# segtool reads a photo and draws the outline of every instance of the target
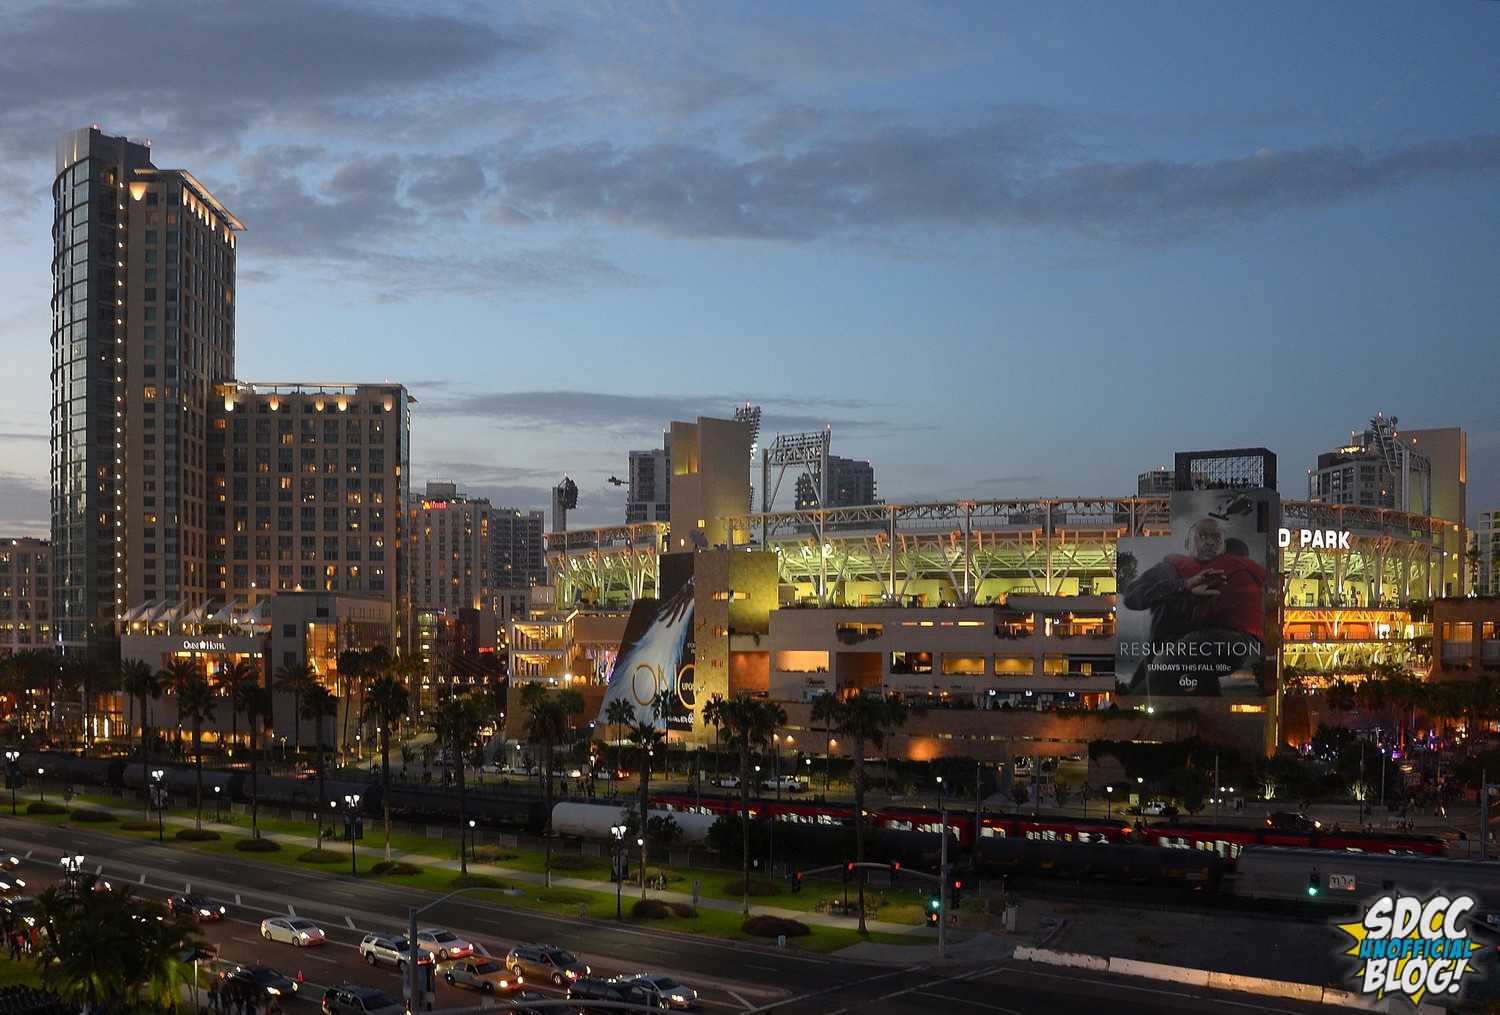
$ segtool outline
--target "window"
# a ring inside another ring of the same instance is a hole
[[[809,650],[789,650],[776,653],[775,668],[783,672],[812,673],[825,673],[829,671],[829,652]]]
[[[928,652],[918,652],[896,651],[891,653],[891,673],[903,675],[910,674],[931,674],[933,665],[932,654]]]
[[[943,652],[942,657],[942,674],[947,675],[959,675],[982,676],[986,671],[986,661],[985,656]]]

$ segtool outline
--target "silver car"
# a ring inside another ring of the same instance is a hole
[[[360,955],[369,965],[374,966],[382,964],[392,966],[404,972],[414,953],[410,945],[404,937],[397,935],[385,935],[372,933],[366,935],[359,946]],[[418,949],[415,953],[418,966],[429,965],[433,962],[432,956]]]
[[[322,945],[326,942],[326,934],[317,924],[310,920],[301,918],[281,917],[264,919],[261,923],[260,930],[263,938],[270,941],[292,944],[299,947]]]

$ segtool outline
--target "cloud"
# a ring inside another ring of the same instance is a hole
[[[227,0],[181,5],[160,0],[121,3],[38,4],[15,10],[0,20],[0,44],[8,56],[0,68],[0,93],[7,96],[0,129],[54,132],[58,123],[118,118],[208,140],[238,136],[264,117],[293,116],[313,96],[323,103],[352,101],[362,106],[448,80],[463,80],[504,57],[515,57],[537,48],[535,32],[507,34],[474,19],[438,14],[400,14],[378,5],[295,0],[264,0],[248,5]]]
[[[28,476],[10,473],[0,473],[0,527],[0,531],[9,536],[35,536],[46,537],[50,535],[49,490],[45,480],[40,481]]]
[[[1025,485],[1039,483],[1048,478],[1040,475],[1017,475],[1013,476],[999,476],[976,480],[974,485],[981,486],[1006,486]]]
[[[1500,171],[1500,133],[1424,141],[1376,154],[1349,147],[1315,147],[1202,161],[1160,159],[1104,160],[1087,156],[1068,121],[1043,109],[1000,109],[973,123],[931,126],[874,118],[841,117],[829,128],[819,110],[799,108],[753,122],[748,137],[773,146],[730,155],[721,145],[672,141],[632,146],[601,140],[528,150],[501,160],[499,202],[527,217],[561,222],[583,220],[642,228],[672,236],[805,241],[911,227],[1062,230],[1114,238],[1167,239],[1290,210],[1319,207],[1427,179],[1487,176]]]
[[[886,419],[850,414],[877,408],[876,404],[856,399],[805,400],[749,395],[629,395],[601,392],[556,389],[471,394],[428,404],[426,412],[440,416],[463,416],[487,418],[499,424],[522,429],[561,430],[606,430],[622,435],[659,434],[672,420],[693,420],[700,416],[728,418],[735,405],[749,402],[763,406],[763,434],[821,429],[825,426],[872,435],[922,429],[918,424],[895,424]]]
[[[50,435],[46,433],[30,432],[0,432],[0,440],[37,441],[44,441],[49,440]]]

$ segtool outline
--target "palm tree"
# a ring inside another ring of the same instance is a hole
[[[643,840],[648,840],[649,810],[649,786],[655,749],[664,745],[666,739],[662,731],[650,721],[638,721],[629,730],[628,739],[638,752],[638,763],[640,776],[638,810],[640,821],[640,833]],[[641,866],[641,885],[643,893],[645,888],[645,862]]]
[[[483,718],[477,703],[466,695],[450,697],[439,710],[438,717],[439,736],[446,743],[455,763],[459,800],[459,824],[461,835],[460,861],[461,875],[467,876],[467,849],[462,846],[463,838],[467,833],[465,768],[467,751],[477,734]]]
[[[232,730],[230,744],[236,746],[238,742],[238,718],[242,705],[242,689],[259,685],[261,678],[259,666],[244,657],[228,662],[221,666],[219,673],[220,686],[226,691],[231,703],[231,718]]]
[[[395,723],[409,712],[410,699],[406,688],[394,674],[387,669],[373,681],[363,702],[362,714],[366,721],[373,721],[380,734],[383,810],[385,842],[385,860],[391,860],[390,805],[390,774],[389,767],[391,730]]]
[[[196,808],[195,825],[201,832],[202,798],[202,763],[201,738],[204,722],[214,720],[215,693],[203,677],[195,675],[177,689],[177,707],[179,718],[185,718],[191,726],[195,763],[196,791]]]
[[[368,653],[353,649],[346,649],[338,654],[336,674],[343,705],[343,719],[340,730],[339,745],[340,752],[346,752],[348,745],[348,726],[349,714],[354,702],[354,691],[370,673]]]
[[[262,718],[271,715],[271,693],[258,681],[244,684],[237,689],[236,704],[246,715],[248,729],[251,772],[251,802],[252,838],[258,838],[258,771],[260,766],[259,749],[259,737],[262,725]]]
[[[274,688],[278,691],[291,694],[293,698],[294,744],[294,753],[300,755],[300,733],[303,714],[301,698],[314,684],[312,673],[306,663],[293,663],[283,666],[276,674]]]
[[[621,754],[623,749],[622,736],[620,731],[622,727],[635,721],[636,714],[634,706],[623,698],[615,698],[607,707],[605,711],[606,723],[614,728],[615,754],[615,766],[610,778],[612,793],[617,771],[621,770]]]
[[[825,764],[824,795],[825,799],[829,792],[831,764],[831,746],[834,729],[839,725],[841,706],[839,699],[831,693],[824,693],[817,696],[813,703],[809,720],[816,726],[820,726],[825,733]]]
[[[739,756],[744,891],[743,898],[743,914],[749,916],[750,856],[750,810],[751,760],[754,753],[764,749],[774,732],[786,723],[787,717],[783,708],[768,700],[755,698],[745,692],[722,701],[719,710],[728,745]]]
[[[319,683],[309,680],[308,686],[302,693],[300,718],[314,723],[317,755],[318,794],[319,798],[318,811],[321,815],[325,803],[325,720],[337,716],[338,699]],[[323,836],[323,822],[319,820],[318,845],[320,849]]]
[[[715,693],[705,705],[702,711],[703,724],[713,726],[715,734],[715,756],[714,779],[716,786],[720,780],[720,741],[724,717],[723,710],[725,699],[722,694]]]
[[[553,790],[553,767],[556,748],[571,737],[571,717],[582,712],[584,707],[582,696],[577,691],[565,690],[554,695],[540,694],[522,695],[530,701],[526,725],[526,734],[529,741],[541,744],[544,794],[545,824],[545,873],[550,887],[550,862],[552,831]]]
[[[864,842],[865,758],[867,746],[880,751],[889,733],[906,721],[906,709],[899,699],[866,694],[858,694],[846,700],[840,710],[838,732],[852,741],[855,802],[856,862],[864,861]],[[864,901],[864,876],[859,878],[859,934],[867,934]]]
[[[149,746],[147,704],[148,698],[159,698],[161,691],[161,680],[146,662],[133,659],[125,662],[122,668],[122,682],[124,690],[131,700],[139,702],[141,727],[141,755],[143,786],[149,786]],[[149,797],[148,793],[146,814],[149,819]]]

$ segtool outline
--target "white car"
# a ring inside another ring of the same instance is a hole
[[[418,931],[417,942],[420,949],[434,956],[439,961],[466,957],[474,953],[474,945],[447,930],[432,928]]]
[[[719,788],[736,789],[740,787],[740,779],[735,776],[721,776],[716,783]]]
[[[270,941],[293,944],[298,947],[318,946],[327,942],[325,932],[313,921],[301,918],[282,917],[265,919],[261,922],[260,929],[263,938]]]
[[[779,789],[786,792],[800,792],[805,787],[801,780],[793,776],[780,776],[782,777],[765,780],[762,785],[763,789],[773,791]]]

